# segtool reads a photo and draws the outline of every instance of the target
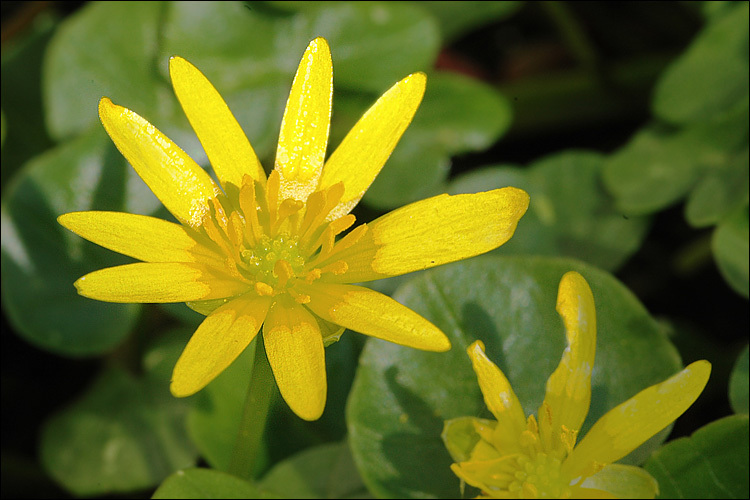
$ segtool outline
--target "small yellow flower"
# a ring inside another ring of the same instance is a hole
[[[564,322],[568,346],[558,367],[547,382],[545,398],[536,416],[525,417],[522,406],[501,370],[487,358],[482,342],[476,341],[467,348],[486,404],[497,421],[470,417],[457,418],[446,422],[443,438],[456,463],[450,467],[459,478],[482,491],[480,498],[653,498],[658,492],[657,482],[643,468],[613,463],[626,455],[679,417],[698,398],[708,380],[712,365],[704,360],[695,362],[667,380],[648,388],[611,410],[598,420],[582,440],[576,445],[578,433],[588,413],[591,394],[591,373],[594,361],[596,338],[596,320],[593,296],[587,282],[577,272],[569,272],[562,279],[558,290],[557,310]]]
[[[408,273],[484,253],[508,241],[529,204],[526,192],[511,187],[474,195],[438,196],[398,209],[369,224],[360,225],[336,241],[336,237],[355,223],[351,211],[379,172],[414,115],[424,93],[426,78],[421,72],[410,75],[394,85],[367,111],[325,163],[332,101],[332,64],[328,43],[320,37],[310,43],[297,70],[283,118],[274,169],[267,178],[252,147],[222,98],[202,73],[184,59],[175,56],[169,61],[173,88],[214,169],[220,186],[176,145],[142,117],[103,98],[98,105],[101,122],[117,147],[154,193],[181,224],[134,214],[95,211],[67,213],[57,219],[62,225],[86,239],[144,262],[99,270],[80,278],[75,284],[80,295],[108,302],[184,302],[207,317],[191,338],[174,369],[170,391],[179,398],[199,391],[236,359],[262,327],[266,353],[281,394],[297,416],[313,421],[322,414],[326,397],[324,345],[337,339],[345,328],[407,346],[434,351],[447,351],[451,346],[446,336],[427,320],[383,294],[350,284]]]

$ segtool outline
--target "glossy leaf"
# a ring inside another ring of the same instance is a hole
[[[252,342],[236,360],[204,389],[194,397],[195,402],[187,416],[187,430],[192,440],[210,466],[221,471],[228,471],[229,469],[243,413],[243,408],[251,378],[256,343]],[[265,467],[265,460],[255,460],[259,468]]]
[[[151,498],[158,499],[236,499],[259,498],[274,498],[263,495],[254,484],[226,473],[214,469],[193,468],[178,471],[166,478],[155,492]]]
[[[269,462],[282,459],[307,447],[327,441],[340,440],[345,435],[344,418],[344,407],[351,383],[361,340],[354,332],[346,332],[340,341],[326,348],[326,369],[328,381],[328,394],[326,408],[321,418],[314,422],[306,422],[295,416],[281,398],[277,397],[267,424],[267,443],[273,443],[272,447],[263,450],[264,457],[257,461],[256,474],[266,469]],[[229,367],[204,389],[195,396],[195,403],[188,416],[187,427],[191,438],[199,449],[201,454],[212,467],[224,471],[228,470],[250,381],[254,349],[254,342]]]
[[[748,3],[739,2],[712,18],[704,29],[694,40],[685,53],[666,70],[656,87],[653,100],[654,113],[660,118],[675,123],[696,122],[707,118],[732,106],[748,94]]]
[[[438,73],[428,75],[425,97],[411,124],[381,172],[363,198],[365,203],[383,209],[394,208],[436,194],[447,176],[451,164],[450,157],[458,154],[484,150],[496,141],[510,126],[512,114],[509,102],[501,95],[481,82],[454,74]]]
[[[439,22],[441,34],[447,42],[459,38],[462,34],[476,30],[490,23],[509,17],[521,7],[522,3],[513,1],[499,2],[469,1],[470,2],[421,1],[415,3],[435,16]]]
[[[748,213],[748,205],[746,205],[721,222],[717,227],[712,237],[712,251],[720,272],[731,287],[738,293],[747,298],[750,294],[750,234]]]
[[[185,433],[185,416],[190,402],[172,397],[169,393],[168,382],[171,369],[185,341],[186,331],[176,331],[165,336],[148,351],[144,359],[145,377],[137,378],[118,368],[107,368],[80,399],[47,421],[42,431],[41,444],[42,463],[50,475],[70,492],[79,496],[101,495],[107,493],[137,491],[154,486],[174,471],[194,464],[198,454]]]
[[[563,323],[554,310],[559,279],[570,270],[581,272],[591,286],[596,304],[598,331],[596,358],[592,375],[592,404],[580,435],[584,435],[595,420],[642,389],[669,377],[679,369],[679,356],[655,320],[622,284],[605,272],[573,260],[545,258],[485,256],[424,272],[398,289],[394,297],[441,328],[451,340],[453,347],[448,353],[428,353],[369,339],[363,352],[347,410],[350,443],[357,465],[368,488],[378,497],[458,497],[460,480],[449,470],[451,459],[440,437],[445,420],[464,416],[489,417],[465,348],[475,339],[483,340],[489,356],[507,375],[527,414],[534,412],[544,398],[545,382],[560,361],[564,347]],[[638,463],[665,438],[668,428],[625,459],[627,463]]]
[[[4,42],[2,58],[2,84],[0,93],[3,107],[2,164],[0,179],[4,189],[6,183],[25,161],[51,147],[52,143],[45,128],[41,97],[41,71],[43,54],[52,35],[56,24],[52,16],[40,15],[30,27],[30,33],[12,42]]]
[[[104,95],[131,109],[143,111],[156,109],[160,98],[160,90],[165,88],[165,82],[156,79],[157,75],[151,66],[156,56],[158,38],[157,27],[163,3],[91,2],[62,23],[51,41],[45,58],[43,86],[47,126],[52,137],[58,140],[83,132],[98,121],[97,104]]]
[[[716,175],[735,179],[742,178],[742,157],[742,153],[747,147],[747,100],[730,111],[678,131],[673,131],[655,126],[641,130],[622,148],[607,158],[602,177],[606,187],[616,199],[617,207],[629,216],[655,212],[677,202],[693,190],[704,177]],[[713,201],[709,198],[707,205],[714,213],[721,212],[721,208],[713,208],[711,204],[732,202],[728,200]],[[707,216],[700,213],[693,216],[698,224],[705,224],[700,219]],[[742,199],[741,192],[729,200]],[[733,186],[726,186],[729,191],[738,190]],[[709,220],[715,219],[716,215],[709,215]]]
[[[140,309],[139,305],[102,303],[79,296],[73,284],[81,276],[96,269],[126,263],[129,259],[83,240],[58,224],[55,218],[65,212],[94,209],[126,211],[146,214],[154,212],[159,205],[155,197],[119,155],[102,130],[96,129],[72,142],[59,147],[27,163],[3,197],[2,210],[2,275],[3,291],[3,303],[18,334],[28,341],[40,347],[60,354],[78,356],[99,354],[113,348],[129,333]]]
[[[657,479],[660,491],[659,498],[748,498],[748,414],[725,417],[702,427],[689,437],[680,438],[672,441],[654,453],[644,466],[649,473]]]
[[[573,150],[550,155],[533,163],[526,168],[507,166],[487,167],[456,178],[448,187],[450,193],[477,192],[507,186],[521,187],[530,194],[530,207],[519,224],[519,228],[511,240],[495,252],[502,254],[529,254],[574,257],[610,270],[616,269],[634,252],[640,247],[648,227],[648,220],[642,217],[627,217],[613,206],[613,200],[601,187],[599,181],[605,157],[595,152]]]
[[[307,449],[275,465],[258,484],[261,489],[282,498],[318,498],[322,499],[351,498],[371,498],[362,481],[356,468],[347,442],[331,443]]]
[[[741,413],[748,414],[750,406],[748,394],[749,390],[748,387],[749,383],[748,379],[749,375],[748,358],[748,346],[746,345],[736,361],[730,377],[729,388],[729,398],[732,408],[735,413]]]
[[[748,202],[748,193],[750,173],[748,158],[749,149],[745,147],[744,151],[739,151],[730,155],[725,164],[708,172],[690,194],[685,210],[685,217],[690,224],[695,227],[702,227],[717,224],[728,214]]]

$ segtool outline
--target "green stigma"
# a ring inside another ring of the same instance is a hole
[[[304,271],[305,258],[300,254],[298,247],[298,237],[285,234],[279,234],[274,239],[264,234],[254,249],[246,249],[241,252],[241,256],[249,271],[253,275],[255,280],[274,286],[278,281],[278,277],[274,272],[275,266],[278,261],[283,260],[289,263],[296,276]]]

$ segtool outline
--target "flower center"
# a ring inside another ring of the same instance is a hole
[[[290,266],[294,277],[304,272],[305,259],[300,253],[298,246],[299,237],[283,233],[272,238],[263,234],[253,249],[246,249],[241,252],[242,259],[251,273],[255,276],[255,280],[275,287],[278,283],[279,277],[275,270],[278,262],[283,260]]]
[[[517,457],[518,469],[514,474],[515,480],[511,482],[508,488],[510,492],[515,493],[521,498],[563,498],[570,497],[571,493],[568,480],[561,475],[561,463],[559,459],[541,452],[532,457],[524,455]]]

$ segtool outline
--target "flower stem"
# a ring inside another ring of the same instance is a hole
[[[229,467],[229,473],[247,479],[253,479],[260,453],[263,435],[275,388],[275,381],[267,359],[261,333],[259,333],[254,340],[255,353],[251,379],[245,401],[237,438]]]

